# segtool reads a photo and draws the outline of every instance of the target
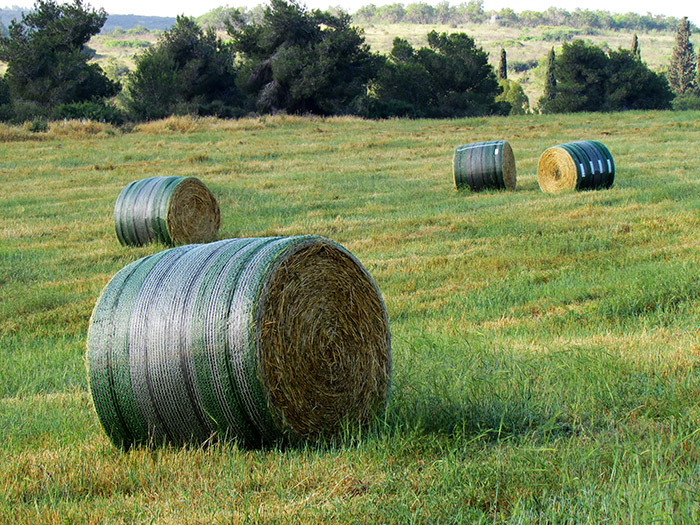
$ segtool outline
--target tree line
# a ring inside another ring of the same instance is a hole
[[[202,28],[194,18],[179,16],[158,42],[136,57],[135,69],[121,82],[109,78],[98,64],[91,61],[93,54],[86,45],[105,23],[106,12],[83,6],[82,0],[60,5],[54,0],[38,0],[33,10],[10,24],[7,35],[0,38],[0,59],[8,65],[0,81],[0,121],[20,122],[47,119],[81,118],[114,122],[154,120],[178,114],[233,118],[251,114],[288,113],[326,115],[356,115],[368,118],[410,117],[444,118],[522,113],[530,106],[521,86],[507,78],[506,53],[503,49],[498,72],[489,64],[487,55],[466,33],[428,33],[427,46],[416,48],[404,39],[396,38],[388,56],[372,52],[349,14],[339,11],[308,10],[292,0],[271,0],[256,23],[249,21],[240,10],[229,11],[224,23],[229,38],[223,41],[212,27]],[[673,60],[667,76],[652,71],[642,62],[638,49],[605,52],[580,40],[564,45],[557,57],[551,50],[544,96],[533,109],[544,112],[603,111],[670,108],[674,97],[684,97],[690,107],[699,97],[689,23],[684,19],[686,50]],[[676,75],[674,60],[692,71],[691,78]],[[677,78],[684,79],[680,90]]]
[[[644,31],[673,31],[679,22],[678,18],[650,14],[642,15],[634,13],[616,14],[599,10],[578,9],[572,12],[559,8],[551,7],[544,11],[527,10],[519,13],[510,8],[486,11],[483,0],[469,0],[469,2],[453,6],[446,1],[441,2],[434,6],[420,2],[407,4],[397,3],[381,6],[370,4],[362,7],[353,14],[354,21],[362,25],[396,23],[429,24],[442,24],[457,25],[469,23],[484,23],[490,20],[499,25],[518,27],[565,26],[580,29],[598,30],[602,29]]]

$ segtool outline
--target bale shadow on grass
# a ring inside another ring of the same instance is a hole
[[[384,431],[390,435],[407,433],[430,434],[464,438],[480,436],[487,440],[496,440],[529,435],[535,437],[568,437],[578,434],[583,426],[565,413],[554,412],[538,405],[525,397],[510,396],[506,398],[495,395],[491,395],[469,399],[458,399],[433,395],[425,395],[417,396],[404,393],[396,393],[387,409],[383,423]]]

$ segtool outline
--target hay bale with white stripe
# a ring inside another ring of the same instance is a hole
[[[599,189],[610,188],[614,182],[615,172],[615,165],[614,160],[607,147],[600,142],[593,140],[587,140],[562,144],[546,149],[540,157],[538,164],[538,182],[542,191],[549,193],[556,193],[565,191]]]
[[[155,242],[172,246],[184,244],[208,242],[215,240],[220,226],[220,210],[217,200],[205,184],[195,177],[168,176],[166,177],[152,177],[131,182],[123,188],[115,203],[114,210],[114,218],[116,234],[121,244],[127,246],[140,246]]]
[[[386,406],[391,374],[391,348],[387,313],[378,288],[361,263],[341,246],[319,236],[223,240],[207,244],[180,246],[136,261],[118,272],[104,289],[94,309],[88,331],[88,359],[90,388],[99,420],[112,442],[123,447],[141,444],[203,444],[215,439],[234,439],[246,447],[282,441],[313,441],[338,434],[347,425],[366,425]]]
[[[456,148],[453,159],[453,171],[454,185],[456,189],[468,188],[472,191],[480,191],[488,189],[502,189],[515,190],[516,184],[516,166],[513,151],[509,143],[504,140],[467,144]]]

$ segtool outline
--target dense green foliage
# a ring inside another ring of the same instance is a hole
[[[111,104],[100,101],[85,101],[65,104],[61,104],[53,108],[51,116],[54,120],[73,119],[91,120],[97,122],[107,122],[118,125],[123,124],[125,119],[123,112]]]
[[[0,59],[8,63],[5,77],[15,108],[19,115],[26,117],[17,107],[23,104],[27,113],[49,114],[52,108],[58,105],[91,101],[100,101],[113,96],[119,91],[119,85],[106,77],[99,65],[89,62],[90,54],[86,47],[87,41],[101,29],[106,17],[104,10],[95,11],[82,5],[82,0],[75,0],[70,4],[58,4],[53,0],[37,0],[33,10],[10,24],[9,36],[0,38]]]
[[[695,88],[696,76],[696,55],[690,40],[691,29],[688,19],[684,18],[678,25],[676,33],[676,40],[672,55],[667,77],[672,90],[678,95],[684,95]]]
[[[375,117],[400,116],[423,117],[449,117],[507,113],[509,109],[508,105],[496,102],[495,98],[501,91],[493,68],[489,65],[486,53],[475,45],[474,40],[464,33],[440,34],[432,30],[428,35],[428,47],[415,49],[404,39],[396,38],[390,56],[378,76],[371,95],[368,99],[364,116]]]
[[[243,8],[220,7],[197,20],[180,16],[165,34],[148,32],[137,39],[124,37],[146,28],[113,29],[110,37],[102,34],[90,44],[100,50],[104,72],[95,61],[95,51],[85,45],[104,23],[105,12],[94,12],[77,0],[73,4],[57,5],[54,0],[38,0],[35,10],[12,24],[12,33],[0,39],[0,58],[9,62],[0,87],[0,120],[20,122],[54,118],[97,118],[111,122],[152,120],[182,114],[235,117],[247,114],[276,114],[357,115],[368,118],[407,117],[456,117],[529,112],[528,95],[540,98],[532,109],[545,112],[609,111],[633,109],[692,108],[699,106],[695,62],[687,18],[679,25],[678,42],[666,77],[649,69],[642,60],[636,33],[629,52],[599,43],[599,47],[582,41],[564,44],[555,65],[554,47],[547,58],[524,60],[514,45],[522,40],[568,41],[594,29],[620,28],[632,23],[630,18],[605,18],[604,13],[578,10],[572,14],[553,8],[544,13],[524,12],[519,15],[510,9],[486,13],[480,0],[452,7],[444,1],[434,7],[424,4],[365,6],[353,18],[338,8],[311,11],[296,1],[274,0],[267,7]],[[454,24],[453,16],[462,16],[470,22],[524,26],[520,35],[514,33],[496,47],[502,53],[494,71],[486,53],[467,33],[430,31],[419,48],[415,35],[395,39],[389,51],[389,37],[381,47],[385,55],[371,51],[361,29],[352,25],[370,12],[384,14],[389,22],[401,22],[406,12],[415,23],[429,23],[434,16],[441,22]],[[111,49],[146,48],[131,59],[111,57]],[[225,26],[231,40],[223,41],[214,33]],[[506,61],[506,46],[521,60]],[[673,103],[665,78],[675,87]],[[509,69],[517,73],[514,83],[507,79]],[[654,17],[661,24],[675,19]],[[126,89],[115,99],[122,82]],[[528,29],[537,21],[537,31]],[[129,71],[130,59],[136,70]],[[640,23],[641,31],[650,27]]]
[[[673,96],[667,81],[663,76],[652,71],[630,50],[620,49],[616,51],[612,50],[609,53],[609,76],[606,82],[606,108],[613,111],[655,109],[670,109]]]
[[[257,111],[264,113],[275,113],[281,111],[303,114],[339,115],[353,113],[353,103],[366,92],[366,85],[376,74],[380,62],[379,57],[371,53],[358,29],[351,25],[351,18],[346,13],[336,16],[320,10],[309,11],[297,3],[284,0],[272,0],[265,11],[261,22],[241,25],[229,21],[228,31],[232,39],[232,47],[240,55],[242,63],[240,73],[245,91],[253,98]]]
[[[585,112],[638,109],[668,109],[673,96],[667,82],[663,77],[652,71],[630,51],[621,49],[606,54],[601,48],[587,44],[580,39],[570,44],[564,44],[555,64],[556,90],[554,97],[549,100],[544,99],[541,108],[544,112],[561,113],[587,111]]]
[[[509,114],[514,115],[521,115],[527,113],[530,108],[529,100],[521,85],[517,82],[505,78],[498,81],[502,92],[495,99],[497,103],[502,102],[507,103],[510,108]]]
[[[131,117],[136,120],[152,120],[175,114],[214,115],[225,117],[240,115],[244,100],[236,85],[236,73],[230,48],[222,43],[211,27],[205,31],[192,18],[178,15],[175,26],[164,33],[158,43],[137,58],[136,69],[129,77],[125,103]]]

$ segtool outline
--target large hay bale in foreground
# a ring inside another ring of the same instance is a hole
[[[114,210],[115,230],[120,243],[127,246],[139,246],[155,242],[173,245],[207,242],[215,240],[220,226],[220,210],[217,200],[205,184],[195,177],[168,176],[166,177],[152,177],[131,182],[123,188],[115,203]]]
[[[453,167],[454,185],[457,190],[467,187],[473,191],[480,191],[486,189],[502,189],[515,190],[516,184],[516,171],[515,158],[510,144],[504,140],[467,144],[456,148],[453,159]]]
[[[614,183],[615,169],[614,160],[607,147],[600,142],[593,140],[587,140],[561,144],[547,149],[541,156],[538,163],[538,182],[543,192],[554,193],[569,190],[583,190],[609,188]]]
[[[382,297],[371,276],[354,256],[339,245],[319,236],[232,239],[174,248],[140,259],[122,269],[106,285],[93,311],[88,332],[88,360],[90,389],[99,420],[113,443],[126,447],[136,444],[202,444],[217,438],[236,439],[248,447],[283,440],[313,440],[338,434],[345,424],[364,425],[386,406],[391,377],[391,352],[388,320]]]

